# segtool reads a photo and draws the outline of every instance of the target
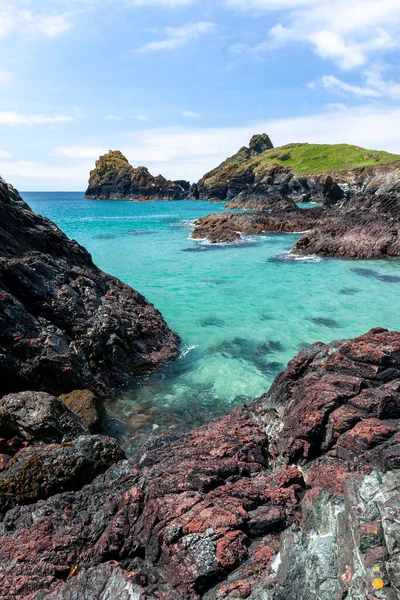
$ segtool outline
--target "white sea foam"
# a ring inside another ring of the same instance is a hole
[[[293,261],[305,262],[318,263],[323,261],[324,259],[323,258],[313,254],[311,255],[299,255],[294,253],[290,251],[288,251],[281,254],[280,257],[282,260]]]
[[[185,357],[193,350],[199,347],[199,345],[193,345],[191,346],[187,345],[183,347],[179,355],[178,360],[180,360]]]

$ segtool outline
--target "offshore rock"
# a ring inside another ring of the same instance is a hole
[[[140,166],[134,169],[120,151],[111,151],[100,157],[96,162],[95,169],[91,171],[86,195],[87,199],[128,199],[142,201],[167,200],[180,200],[188,197],[189,193],[190,183],[182,180],[173,182],[166,179],[160,174],[156,177],[152,176],[146,167]]]
[[[278,376],[270,391],[252,404],[181,437],[162,437],[142,447],[133,458],[116,464],[79,491],[66,492],[28,506],[16,507],[7,512],[0,527],[0,598],[10,600],[66,600],[74,598],[101,600],[125,590],[128,598],[170,600],[228,599],[297,600],[304,598],[371,600],[398,598],[400,553],[398,534],[400,495],[400,333],[377,329],[353,340],[312,345],[293,359],[286,370]]]
[[[325,257],[352,258],[364,259],[373,258],[396,257],[400,256],[400,196],[392,194],[387,196],[367,196],[346,201],[337,205],[327,213],[324,221],[309,231],[295,244],[293,251],[298,254],[315,254]]]
[[[278,205],[284,207],[270,212],[265,211],[261,212],[240,214],[234,213],[212,214],[197,220],[191,236],[194,239],[206,239],[213,243],[229,243],[240,241],[243,235],[258,235],[270,232],[276,232],[287,233],[304,231],[319,225],[324,215],[322,208],[298,209],[292,201],[281,201]]]
[[[93,264],[90,254],[76,242],[69,239],[51,221],[32,212],[13,188],[0,178],[0,395],[30,389],[42,390],[57,395],[77,389],[89,389],[101,395],[108,393],[115,387],[138,375],[149,373],[177,356],[179,339],[167,326],[160,313],[139,294],[115,278],[105,274]]]

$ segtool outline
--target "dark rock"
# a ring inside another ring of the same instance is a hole
[[[124,454],[115,440],[104,436],[84,436],[73,441],[60,444],[51,444],[28,447],[19,451],[0,474],[0,513],[4,514],[13,507],[31,504],[54,495],[67,491],[80,489],[85,485],[91,482],[96,476],[105,471],[114,463],[124,458]]]
[[[315,597],[315,589],[323,600],[348,597],[372,599],[377,578],[384,584],[379,597],[395,600],[399,566],[398,511],[400,504],[400,437],[400,333],[378,329],[353,340],[313,345],[302,351],[277,378],[270,391],[255,402],[180,438],[171,436],[150,441],[131,459],[118,463],[79,491],[66,492],[29,506],[17,507],[7,512],[0,528],[0,597],[9,600],[41,599],[85,598],[105,600],[104,589],[116,594],[128,589],[132,597],[165,600],[231,598],[290,600]]]
[[[304,231],[315,226],[320,222],[322,215],[322,209],[318,208],[304,209],[299,209],[293,204],[289,210],[274,211],[270,212],[244,213],[226,213],[209,215],[200,219],[195,222],[195,227],[191,237],[195,239],[207,239],[212,243],[229,243],[241,240],[241,234],[250,235],[258,235],[270,232],[280,232],[284,233]]]
[[[190,182],[185,181],[169,181],[160,175],[156,177],[152,176],[146,167],[140,166],[134,169],[120,151],[110,151],[97,160],[95,169],[91,171],[88,188],[86,192],[86,198],[93,199],[130,199],[142,201],[165,200],[179,200],[189,197]]]
[[[75,414],[57,398],[44,392],[34,392],[28,391],[8,395],[0,399],[0,436],[4,439],[10,440],[14,438],[18,438],[30,444],[39,442],[56,443],[72,439],[88,432],[79,417]]]
[[[322,256],[365,259],[370,258],[395,257],[400,255],[400,196],[361,197],[354,200],[349,200],[337,206],[326,215],[326,219],[316,227],[307,232],[294,246],[293,251],[299,254],[316,254]]]
[[[89,253],[76,242],[68,239],[52,222],[32,212],[13,188],[0,181],[0,395],[26,389],[36,389],[58,394],[86,388],[103,395],[115,387],[138,375],[151,372],[168,360],[177,356],[178,336],[169,330],[160,313],[139,294],[118,280],[100,271],[93,263]]]
[[[91,432],[95,432],[99,426],[99,415],[96,397],[90,390],[75,390],[67,394],[61,395],[59,399],[66,406],[75,414],[79,416],[84,427]]]

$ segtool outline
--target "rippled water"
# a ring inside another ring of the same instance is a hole
[[[23,197],[36,211],[51,218],[70,236],[86,246],[99,266],[137,289],[160,309],[170,326],[178,332],[183,340],[180,358],[162,371],[121,391],[116,401],[108,404],[107,428],[110,433],[118,436],[125,448],[130,449],[154,433],[185,430],[249,401],[267,390],[276,375],[301,348],[317,340],[327,342],[333,339],[355,336],[377,326],[400,329],[398,298],[400,290],[400,263],[396,261],[359,261],[323,260],[313,257],[293,260],[286,254],[298,236],[289,234],[249,238],[243,243],[231,246],[212,246],[190,240],[191,225],[195,219],[212,212],[223,212],[223,205],[192,201],[141,203],[126,201],[86,201],[80,193],[24,193]]]

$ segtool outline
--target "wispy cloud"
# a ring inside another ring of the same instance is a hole
[[[55,115],[33,114],[29,114],[13,112],[1,111],[0,114],[0,125],[16,126],[19,125],[34,125],[47,124],[66,123],[74,121],[75,117],[67,115]]]
[[[134,118],[139,121],[146,122],[150,120],[148,116],[141,114],[137,114],[139,115],[135,115]]]
[[[216,32],[216,23],[205,21],[195,23],[188,23],[185,25],[178,27],[169,27],[164,30],[166,35],[165,39],[148,43],[136,49],[135,52],[140,54],[164,51],[170,51],[191,41],[197,39],[203,35]]]
[[[123,120],[123,117],[118,115],[111,114],[104,116],[105,120],[112,121],[118,121]]]
[[[200,114],[189,110],[185,110],[182,114],[183,117],[188,118],[198,118],[202,116]]]
[[[36,35],[52,38],[58,37],[71,28],[73,13],[64,11],[58,12],[54,11],[54,6],[44,3],[39,7],[31,2],[21,2],[17,0],[15,3],[2,3],[0,10],[0,38],[16,34],[21,34],[25,37],[38,36]]]
[[[398,38],[400,31],[400,3],[396,0],[354,0],[350,2],[346,0],[225,0],[227,5],[238,10],[257,13],[278,11],[278,21],[269,31],[269,35],[265,41],[253,47],[247,47],[250,52],[262,52],[294,42],[301,42],[309,44],[316,55],[332,61],[344,70],[348,70],[361,67],[377,54],[390,50],[399,45]],[[242,51],[246,48],[242,46]]]
[[[390,68],[386,64],[378,62],[373,64],[361,73],[365,83],[364,85],[355,85],[344,81],[332,75],[327,75],[308,84],[311,89],[316,88],[321,86],[331,93],[337,93],[343,95],[350,95],[358,97],[360,96],[374,98],[378,98],[385,97],[393,99],[400,99],[400,84],[392,79],[384,79],[383,74]]]
[[[7,151],[1,150],[0,151],[0,158],[11,158],[12,156],[12,154]]]

